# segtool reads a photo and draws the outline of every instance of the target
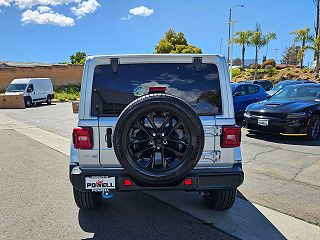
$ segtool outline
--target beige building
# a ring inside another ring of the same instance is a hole
[[[82,65],[62,64],[55,64],[33,63],[11,62],[6,62],[0,61],[0,89],[6,89],[9,84],[13,79],[18,78],[35,78],[40,77],[47,78],[51,78],[54,86],[57,86],[73,84],[80,84],[81,82],[83,66]]]

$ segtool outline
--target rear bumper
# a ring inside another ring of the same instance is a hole
[[[243,124],[244,127],[250,130],[262,132],[274,133],[283,134],[305,134],[307,131],[308,124],[309,120],[309,118],[299,119],[294,119],[286,120],[275,118],[267,118],[263,117],[263,119],[267,119],[270,121],[269,122],[268,126],[262,126],[258,125],[258,117],[244,117]]]
[[[70,165],[70,181],[74,187],[81,191],[90,191],[85,189],[85,177],[96,176],[103,176],[116,177],[116,189],[112,191],[142,191],[149,190],[147,191],[172,190],[197,191],[202,191],[218,189],[234,189],[240,186],[243,182],[244,178],[244,174],[242,168],[241,163],[237,163],[239,164],[234,164],[234,166],[226,171],[226,169],[197,169],[192,171],[186,178],[192,178],[192,185],[184,185],[184,180],[179,184],[173,186],[159,187],[142,186],[137,184],[123,169],[82,169],[74,165]],[[133,181],[133,185],[128,187],[123,185],[124,179],[129,179]]]

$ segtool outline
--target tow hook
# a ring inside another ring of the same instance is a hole
[[[109,190],[104,190],[102,193],[102,197],[105,199],[111,199],[113,196],[114,195],[110,193]]]

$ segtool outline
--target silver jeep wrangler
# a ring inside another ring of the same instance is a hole
[[[70,171],[70,180],[73,186],[74,198],[78,208],[93,209],[102,203],[102,197],[106,197],[114,191],[177,190],[201,192],[206,206],[216,210],[227,210],[234,204],[237,187],[242,184],[244,177],[242,169],[240,147],[241,129],[235,125],[233,101],[226,62],[223,57],[215,55],[172,55],[163,54],[159,55],[117,55],[89,57],[85,63],[82,81],[78,128],[73,129],[73,142],[71,146]]]

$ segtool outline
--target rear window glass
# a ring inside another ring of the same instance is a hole
[[[222,113],[222,106],[220,88],[220,84],[217,66],[213,64],[202,64],[200,71],[196,72],[192,64],[183,64],[169,63],[153,64],[120,64],[116,73],[112,71],[111,65],[100,65],[95,68],[93,79],[92,104],[92,116],[118,116],[127,105],[138,97],[148,94],[149,88],[158,86],[167,88],[166,93],[176,96],[189,103],[199,115],[217,115]]]

